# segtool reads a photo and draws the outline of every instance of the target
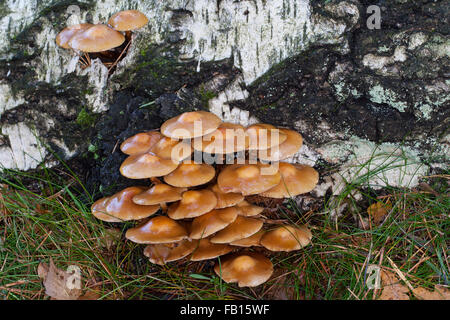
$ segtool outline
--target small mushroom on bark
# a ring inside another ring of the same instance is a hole
[[[114,48],[118,47],[125,41],[125,37],[119,32],[107,26],[108,25],[98,24],[76,33],[70,40],[68,44],[72,49],[78,50],[85,53],[98,53],[107,51]],[[90,61],[89,55],[85,55],[88,60],[89,65]]]

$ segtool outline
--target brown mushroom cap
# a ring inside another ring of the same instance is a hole
[[[161,133],[166,136],[176,139],[183,139],[199,137],[210,133],[214,131],[219,127],[221,120],[217,116],[212,113],[204,111],[195,111],[191,112],[187,112],[175,117],[170,119],[163,123],[161,127]],[[201,124],[201,127],[198,125]]]
[[[149,22],[148,18],[141,12],[137,10],[124,10],[126,11],[121,11],[115,14],[109,19],[108,24],[118,31],[129,31],[141,28]]]
[[[164,176],[164,181],[169,184],[173,186],[180,187],[188,187],[201,185],[206,183],[213,179],[215,175],[215,169],[210,165],[202,163],[202,164],[184,162],[177,167],[174,171]]]
[[[215,208],[217,203],[217,199],[215,195],[212,191],[206,189],[204,190],[193,190],[187,191],[183,193],[181,201],[170,206],[168,212],[169,217],[176,220],[180,219],[193,218],[197,217],[209,212]]]
[[[85,23],[81,24],[78,24],[66,27],[57,35],[56,40],[57,45],[65,49],[70,49],[69,42],[73,36],[77,33],[81,31],[83,31],[93,26],[93,24]]]
[[[216,263],[214,269],[215,273],[228,283],[238,283],[239,287],[255,287],[267,281],[271,276],[273,272],[273,265],[270,260],[261,254],[252,252],[232,254],[222,259],[220,263]]]
[[[209,212],[194,219],[192,223],[191,228],[190,238],[194,239],[198,239],[205,238],[209,236],[214,233],[223,229],[234,221],[237,217],[237,211],[233,206],[228,208],[220,209],[215,209]]]
[[[233,206],[243,201],[244,200],[244,196],[240,193],[223,193],[220,189],[216,183],[215,185],[211,187],[211,189],[215,194],[217,198],[217,202],[216,209],[224,208]]]
[[[209,238],[204,238],[199,240],[197,248],[193,251],[190,261],[199,261],[211,259],[215,258],[219,256],[224,255],[232,251],[234,248],[227,244],[215,244],[210,242]]]
[[[103,221],[112,222],[121,222],[122,220],[115,217],[111,215],[106,212],[106,206],[108,202],[110,199],[110,197],[105,197],[100,199],[93,203],[91,207],[91,211],[94,216],[99,219]]]
[[[71,48],[85,52],[97,52],[106,51],[119,46],[125,41],[125,37],[119,32],[105,25],[99,24],[86,29],[84,31],[78,32],[70,39],[69,44]]]
[[[171,159],[175,161],[180,162],[189,157],[190,157],[193,152],[192,146],[181,141],[172,139],[167,137],[164,137],[158,141],[149,151],[154,154],[163,159]]]
[[[279,128],[280,132],[286,135],[286,140],[278,146],[273,147],[266,150],[260,150],[258,154],[258,158],[265,161],[279,161],[290,157],[297,153],[301,147],[303,143],[303,139],[301,135],[297,132],[293,130]]]
[[[280,183],[274,187],[259,194],[262,196],[273,198],[287,198],[312,191],[318,183],[319,175],[317,171],[311,167],[306,165],[294,164],[279,162],[279,171],[282,177]]]
[[[230,242],[230,245],[235,246],[246,247],[257,246],[261,246],[260,242],[261,238],[265,233],[265,230],[261,230],[257,232],[249,237],[242,239],[237,240]]]
[[[238,216],[233,222],[213,236],[210,240],[213,243],[228,243],[249,237],[257,232],[261,229],[263,225],[263,221],[256,219]]]
[[[126,238],[136,243],[151,244],[168,243],[180,241],[188,238],[186,229],[181,225],[175,221],[165,216],[158,216],[149,220],[149,221],[134,228],[128,229],[126,233]]]
[[[236,206],[238,210],[238,214],[241,216],[245,216],[247,217],[254,216],[258,215],[264,211],[264,208],[262,207],[257,206],[250,203],[245,200],[244,200],[239,203]]]
[[[139,133],[128,138],[121,144],[120,149],[122,152],[128,155],[132,155],[144,153],[148,152],[152,147],[155,144],[163,137],[159,132],[155,131],[151,131],[149,132]]]
[[[150,262],[155,263],[153,264],[163,265],[168,262],[179,260],[189,255],[196,249],[197,245],[196,241],[184,240],[178,242],[171,243],[165,244],[151,244],[146,246],[144,250],[144,255],[149,258]]]
[[[219,127],[211,133],[194,139],[193,144],[194,149],[198,151],[213,154],[227,154],[246,150],[249,144],[249,140],[245,133],[245,129],[242,125],[230,123],[221,123]]]
[[[275,126],[268,124],[254,124],[246,128],[246,133],[249,138],[249,150],[265,150],[281,144],[287,139],[287,136],[277,128]]]
[[[162,183],[159,183],[149,189],[133,197],[133,202],[139,205],[152,205],[164,203],[169,202],[179,201],[182,197],[182,193],[186,191],[186,188],[179,188],[167,185]]]
[[[268,174],[268,169],[272,167],[268,164],[264,164],[258,163],[256,164],[235,164],[227,166],[221,171],[217,179],[218,185],[221,191],[226,193],[230,192],[241,193],[245,196],[260,193],[268,190],[279,184],[281,177],[279,172]]]
[[[128,178],[133,179],[142,179],[167,175],[173,171],[178,167],[178,163],[171,160],[163,159],[149,153],[140,154],[132,155],[126,158],[120,167],[120,171],[122,175]]]
[[[160,206],[158,205],[147,206],[143,206],[135,204],[132,200],[134,196],[143,192],[146,189],[142,187],[129,187],[111,196],[105,207],[107,214],[118,219],[120,221],[137,220],[145,218],[151,216],[159,210]],[[112,221],[108,220],[104,220],[107,221]]]
[[[312,235],[309,229],[305,226],[296,226],[290,225],[286,226],[282,225],[273,230],[267,231],[262,237],[260,241],[261,245],[262,245],[269,250],[274,251],[283,251],[290,252],[288,251],[298,250],[304,247],[310,243],[312,238]]]

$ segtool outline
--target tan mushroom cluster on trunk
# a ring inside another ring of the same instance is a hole
[[[56,37],[56,41],[57,45],[65,49],[70,49],[74,51],[79,55],[82,68],[88,67],[91,62],[91,54],[96,54],[92,57],[98,57],[111,70],[123,56],[131,43],[131,32],[145,26],[149,21],[144,14],[136,10],[125,10],[115,14],[109,19],[108,24],[93,24],[85,23],[69,26],[63,29]],[[125,47],[120,50],[116,50],[123,45]]]
[[[168,120],[162,125],[161,130],[138,133],[122,142],[120,149],[127,157],[120,166],[121,175],[131,179],[150,179],[152,185],[148,187],[135,186],[127,188],[109,197],[99,199],[92,206],[92,212],[97,218],[107,222],[138,220],[139,224],[127,230],[125,238],[136,243],[145,244],[144,253],[151,263],[161,265],[181,259],[196,261],[218,258],[214,270],[224,281],[250,287],[257,286],[267,281],[273,273],[273,266],[268,256],[269,252],[277,251],[288,252],[301,249],[311,243],[312,233],[305,225],[289,224],[274,224],[264,217],[265,208],[251,203],[247,196],[257,195],[270,198],[288,198],[313,191],[319,179],[318,172],[311,167],[279,161],[295,154],[303,143],[301,135],[293,130],[277,128],[268,124],[256,124],[245,128],[239,125],[224,123],[214,114],[204,111],[191,111]],[[222,155],[233,155],[233,163],[222,165],[192,162],[193,150],[204,153],[213,152]],[[239,159],[238,153],[248,156],[256,151],[255,159]],[[265,163],[258,161],[267,160],[272,162]]]

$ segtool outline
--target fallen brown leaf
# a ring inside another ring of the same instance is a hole
[[[368,207],[367,212],[372,219],[374,223],[374,224],[378,225],[383,221],[385,217],[389,212],[392,208],[391,204],[388,202],[389,203],[376,202]]]
[[[403,285],[394,273],[383,269],[381,272],[381,276],[382,292],[378,300],[409,300],[409,296],[408,294],[409,290],[407,286]]]
[[[426,289],[422,287],[416,288],[413,291],[414,295],[419,299],[426,300],[450,300],[450,292],[449,288],[439,285],[435,285],[434,290],[435,291],[431,291]]]
[[[73,276],[74,275],[67,272],[57,268],[54,264],[52,259],[50,259],[50,264],[40,263],[38,267],[38,273],[39,277],[43,279],[43,284],[45,288],[45,293],[49,296],[56,300],[76,300],[80,297],[82,293],[81,288],[70,288],[70,284]]]

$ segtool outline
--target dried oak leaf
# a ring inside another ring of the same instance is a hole
[[[382,292],[378,300],[409,300],[409,296],[408,294],[409,290],[407,286],[403,285],[394,273],[386,270],[381,270],[381,276]]]
[[[385,204],[381,202],[376,202],[368,207],[367,212],[372,219],[375,224],[378,225],[383,221],[385,217],[389,212],[392,208],[391,204],[389,202]]]
[[[45,288],[45,293],[54,299],[59,300],[76,300],[80,297],[82,293],[81,289],[75,288],[70,288],[70,284],[72,280],[73,274],[67,272],[57,268],[54,264],[52,259],[50,260],[50,264],[40,263],[38,267],[38,273],[39,277],[43,279],[43,284]]]
[[[422,287],[415,288],[413,291],[414,295],[419,299],[426,300],[450,300],[450,292],[449,288],[446,287],[441,285],[435,285],[434,290],[435,291],[431,291],[426,289]]]

